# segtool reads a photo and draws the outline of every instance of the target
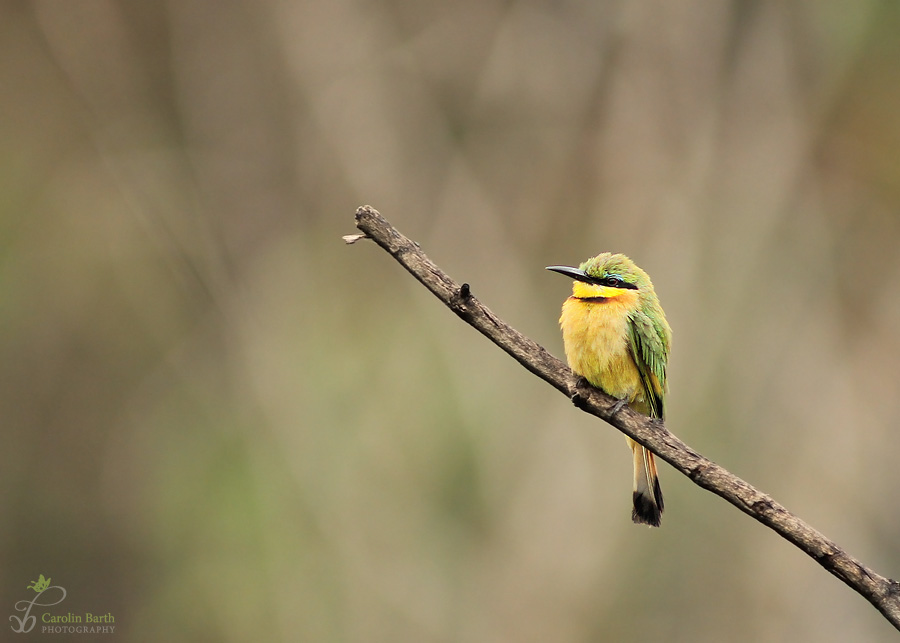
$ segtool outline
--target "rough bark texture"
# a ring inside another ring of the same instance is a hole
[[[523,366],[569,397],[578,408],[602,419],[652,451],[699,486],[723,498],[804,551],[826,569],[864,597],[900,631],[900,583],[875,573],[770,497],[697,452],[667,430],[663,422],[643,416],[626,406],[615,412],[615,399],[581,381],[567,366],[539,345],[502,321],[472,295],[468,284],[457,284],[428,259],[417,244],[401,234],[371,206],[361,206],[356,213],[357,228],[385,250],[430,291],[460,317],[505,351]],[[351,244],[363,237],[351,234],[344,240]]]

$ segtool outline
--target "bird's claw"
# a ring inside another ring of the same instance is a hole
[[[611,409],[610,414],[614,416],[618,414],[627,404],[627,400],[623,398],[618,399]]]

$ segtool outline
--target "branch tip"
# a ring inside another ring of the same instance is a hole
[[[358,226],[362,218],[368,218],[383,219],[378,211],[369,205],[362,205],[357,208],[355,215],[355,220]]]

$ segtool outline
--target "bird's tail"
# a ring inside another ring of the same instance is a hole
[[[644,524],[656,527],[660,525],[661,514],[664,508],[664,503],[653,453],[649,451],[637,443],[629,439],[629,444],[633,452],[634,472],[633,505],[632,519],[635,523]]]

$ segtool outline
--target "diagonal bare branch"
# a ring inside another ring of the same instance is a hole
[[[800,519],[770,497],[697,452],[667,430],[663,422],[643,416],[626,406],[614,413],[615,399],[596,388],[579,384],[579,378],[564,364],[535,342],[517,331],[498,318],[472,295],[468,284],[459,285],[430,261],[417,244],[401,234],[371,206],[361,206],[356,213],[356,225],[363,235],[348,235],[345,239],[349,244],[365,237],[375,241],[450,309],[506,352],[527,369],[569,397],[580,409],[602,419],[652,451],[701,487],[723,498],[742,511],[768,527],[799,548],[869,601],[896,628],[900,631],[900,583],[880,575],[865,566],[832,541]]]

